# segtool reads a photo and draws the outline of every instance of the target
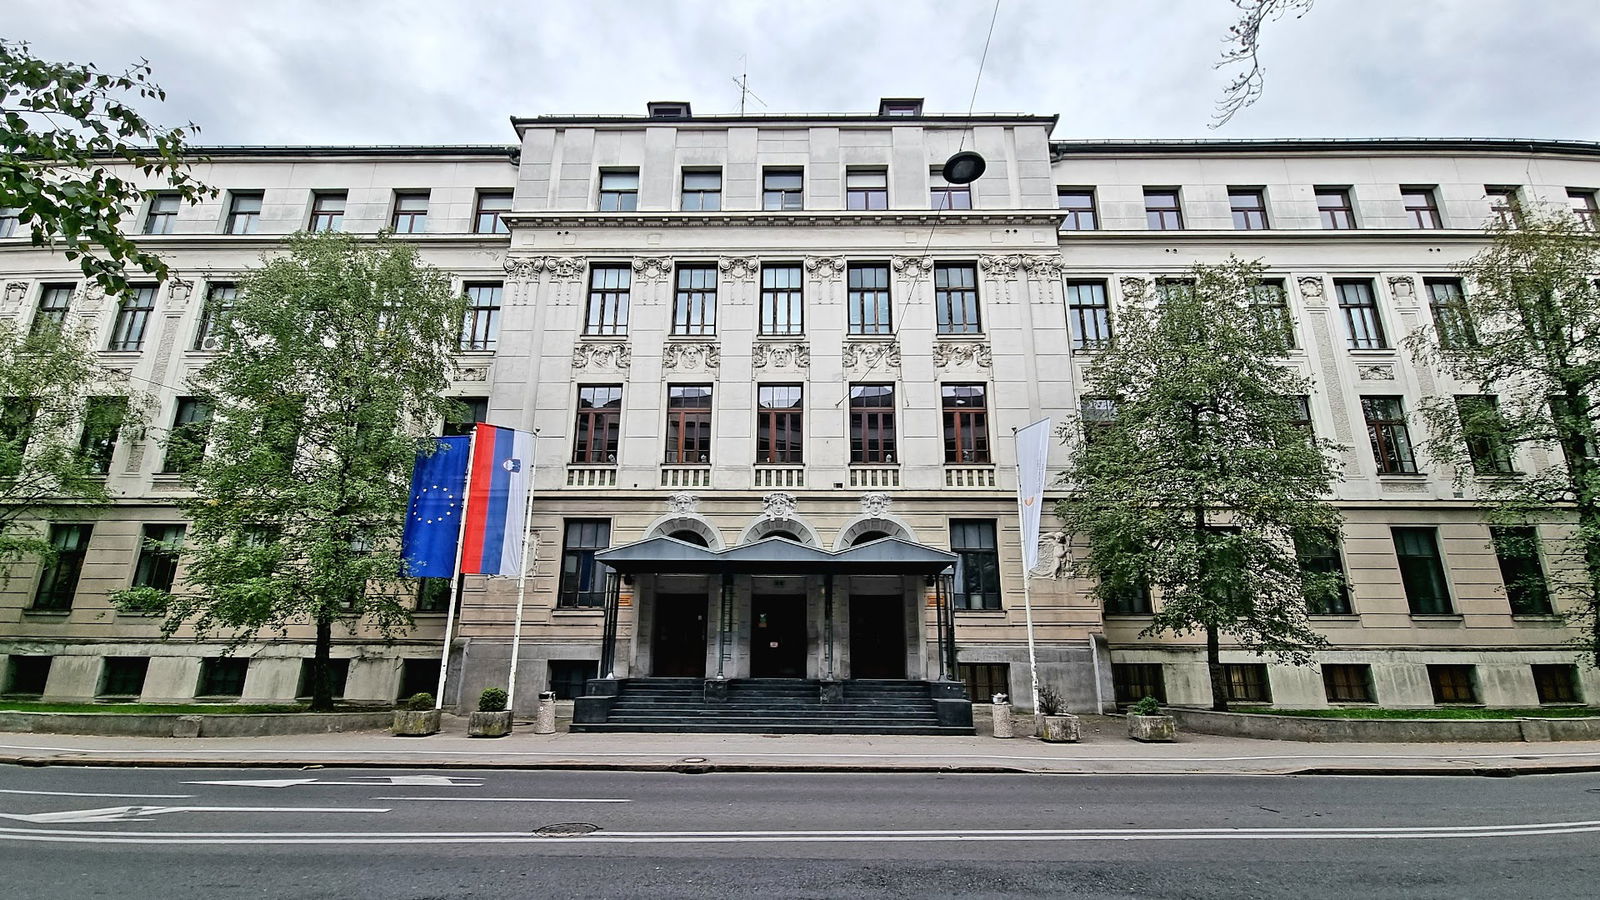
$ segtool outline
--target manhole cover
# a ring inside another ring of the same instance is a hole
[[[534,835],[550,837],[561,837],[585,835],[599,830],[598,826],[586,823],[561,823],[544,826],[534,830]]]

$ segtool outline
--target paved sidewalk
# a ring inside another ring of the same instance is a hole
[[[450,768],[607,769],[679,771],[821,771],[1022,772],[1067,775],[1108,774],[1151,775],[1284,775],[1288,774],[1505,775],[1600,771],[1600,742],[1433,744],[1302,743],[1186,734],[1175,744],[1140,744],[1126,739],[1121,719],[1084,716],[1081,744],[1046,744],[1028,736],[1003,741],[987,737],[834,735],[533,734],[529,725],[504,739],[465,738],[465,720],[447,716],[443,733],[428,738],[397,738],[380,731],[250,738],[146,738],[0,733],[0,763],[39,765],[278,767],[331,766]]]

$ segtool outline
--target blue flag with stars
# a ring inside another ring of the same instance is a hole
[[[419,454],[415,462],[408,511],[402,538],[402,552],[410,577],[454,578],[458,542],[464,509],[468,465],[470,457],[470,436],[436,438],[437,448],[432,454]]]

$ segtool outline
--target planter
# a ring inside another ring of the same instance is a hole
[[[427,736],[439,732],[441,724],[441,710],[394,710],[392,732],[396,736]]]
[[[1039,736],[1042,741],[1054,743],[1078,742],[1080,738],[1079,718],[1072,715],[1046,715],[1041,717],[1041,728]]]
[[[994,738],[1014,738],[1015,731],[1012,716],[1012,705],[1007,701],[1006,703],[996,703],[992,705],[992,729]]]
[[[1129,714],[1127,718],[1129,735],[1131,739],[1142,742],[1171,742],[1175,740],[1176,727],[1175,718],[1167,715],[1139,715]]]
[[[474,712],[470,714],[468,736],[490,738],[503,737],[509,735],[512,729],[512,713],[508,710],[495,712]]]

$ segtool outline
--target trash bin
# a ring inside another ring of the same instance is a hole
[[[555,693],[551,691],[545,691],[540,693],[537,707],[534,732],[538,734],[555,734]]]

